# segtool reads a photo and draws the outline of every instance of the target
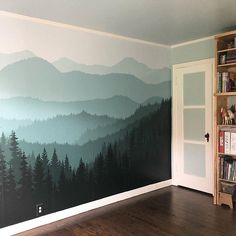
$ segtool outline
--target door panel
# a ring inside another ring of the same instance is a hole
[[[183,126],[184,132],[184,140],[191,140],[200,141],[204,141],[205,139],[203,134],[205,133],[205,108],[192,108],[188,109],[184,108],[183,113],[183,120],[184,128]]]
[[[205,145],[199,144],[188,143],[184,143],[184,174],[197,176],[200,177],[206,177],[206,170],[205,149]]]
[[[184,102],[184,106],[193,105],[205,105],[205,73],[203,72],[196,72],[198,73],[194,73],[184,74],[183,83],[184,88],[183,90]]]

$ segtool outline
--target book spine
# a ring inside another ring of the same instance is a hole
[[[233,181],[235,181],[236,179],[236,161],[233,161]]]
[[[222,73],[220,72],[218,72],[218,93],[222,93]]]
[[[225,148],[224,153],[229,154],[230,154],[231,150],[230,149],[230,135],[231,137],[230,132],[226,131],[224,133],[224,150]]]
[[[229,80],[228,76],[228,72],[223,72],[222,75],[222,92],[227,92],[228,88],[228,80]]]
[[[231,132],[231,154],[236,154],[236,133],[235,132]]]
[[[223,172],[224,164],[223,166],[224,162],[224,158],[221,157],[220,160],[220,178],[223,178]]]
[[[227,179],[230,180],[231,180],[231,177],[232,165],[233,164],[229,163],[229,166]]]
[[[228,176],[229,164],[230,163],[226,162],[226,166],[225,179],[228,179]]]
[[[225,179],[226,167],[226,163],[224,159],[223,166],[223,179]]]
[[[224,153],[224,131],[219,131],[219,151],[220,153]]]

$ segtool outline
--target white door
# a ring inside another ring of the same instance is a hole
[[[174,66],[173,75],[173,130],[173,167],[173,176],[175,184],[209,193],[213,193],[213,173],[212,128],[212,121],[213,117],[212,110],[212,95],[213,67],[213,60],[210,59],[201,61]]]

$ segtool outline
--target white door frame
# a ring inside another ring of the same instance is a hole
[[[209,58],[211,59],[206,59],[192,62],[177,64],[173,65],[172,68],[172,152],[172,164],[171,162],[172,168],[172,184],[177,186],[178,184],[179,186],[179,172],[178,163],[180,163],[180,159],[181,157],[180,155],[181,151],[177,142],[179,137],[179,134],[180,130],[178,129],[177,118],[180,111],[178,111],[178,100],[177,93],[178,95],[177,86],[177,69],[184,68],[190,66],[194,66],[206,64],[211,65],[212,69],[212,80],[211,86],[212,94],[208,96],[212,96],[211,103],[211,122],[212,120],[210,133],[212,134],[212,143],[211,148],[212,152],[212,192],[214,193],[213,189],[214,185],[214,159],[215,151],[213,147],[215,146],[215,138],[214,140],[215,135],[213,127],[214,122],[214,117],[215,107],[212,106],[215,104],[213,101],[214,100],[213,91],[215,91],[215,83],[213,83],[214,79],[214,58]]]

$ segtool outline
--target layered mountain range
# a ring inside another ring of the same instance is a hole
[[[146,83],[156,84],[170,80],[171,75],[171,71],[168,67],[157,69],[153,69],[144,64],[139,62],[133,58],[127,57],[129,58],[125,58],[116,64],[112,65],[113,66],[95,65],[90,65],[80,64],[70,59],[64,57],[57,60],[53,62],[53,64],[56,68],[62,72],[79,71],[80,71],[91,74],[98,74],[102,75],[106,74],[115,73],[131,74],[142,80]]]
[[[118,95],[121,96],[126,96],[135,101],[141,103],[149,98],[157,95],[164,98],[170,97],[170,81],[164,82],[157,84],[147,84],[142,81],[133,75],[117,73],[102,75],[84,73],[79,71],[75,71],[63,73],[58,70],[49,62],[41,58],[34,57],[28,59],[22,60],[9,65],[0,71],[0,93],[2,97],[14,97],[19,96],[34,97],[49,101],[79,101],[95,99],[103,99]]]

